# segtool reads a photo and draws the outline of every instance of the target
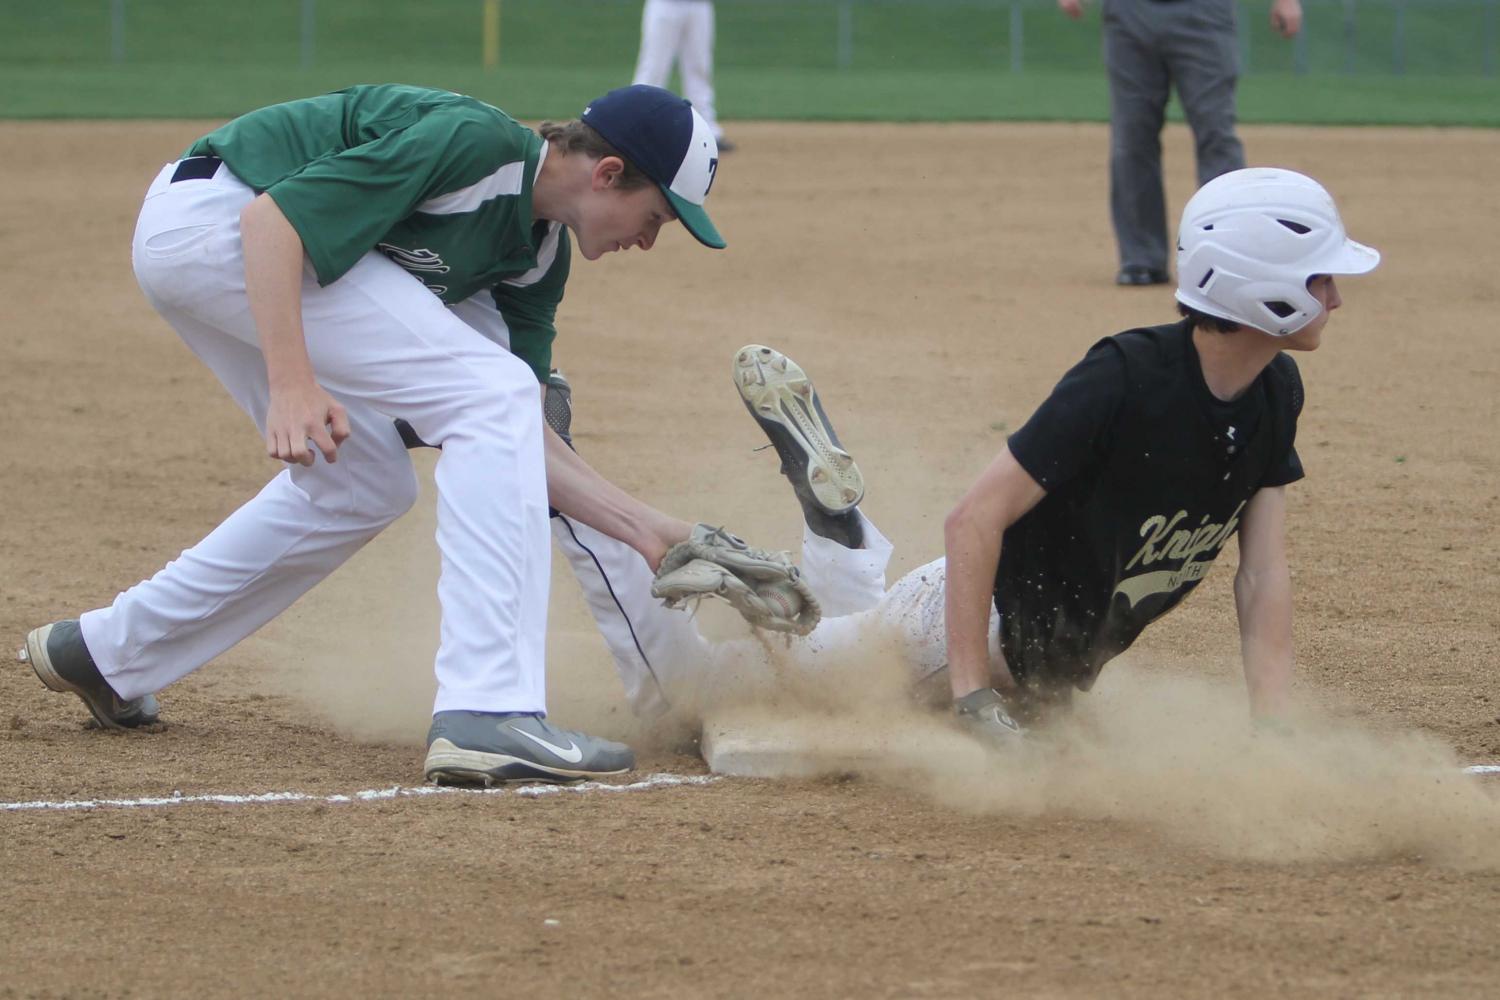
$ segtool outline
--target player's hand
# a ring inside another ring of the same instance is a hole
[[[271,390],[267,417],[265,437],[268,456],[285,462],[311,466],[316,457],[308,441],[331,463],[336,461],[336,448],[351,435],[345,408],[311,379],[307,381]]]
[[[1302,25],[1303,13],[1300,0],[1274,0],[1271,10],[1270,19],[1272,28],[1283,37],[1289,39],[1298,34]]]
[[[1004,697],[997,691],[991,688],[982,688],[954,701],[954,711],[963,728],[981,742],[991,747],[1004,748],[1016,745],[1025,737],[1025,729],[1011,716]]]
[[[1082,16],[1082,0],[1057,0],[1059,9],[1067,16],[1074,19],[1080,19]]]

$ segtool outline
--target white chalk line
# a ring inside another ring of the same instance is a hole
[[[721,780],[717,775],[680,775],[656,772],[637,782],[618,784],[590,781],[573,784],[543,784],[477,788],[432,785],[408,786],[364,790],[348,794],[323,795],[286,791],[242,795],[230,794],[184,795],[176,791],[170,797],[14,802],[0,802],[0,811],[87,810],[106,808],[154,808],[206,803],[234,805],[288,803],[316,803],[339,804],[448,795],[514,795],[534,797],[571,793],[646,791],[659,788],[706,785]]]
[[[636,782],[617,784],[592,781],[573,784],[543,784],[477,788],[429,785],[369,789],[347,794],[324,795],[287,791],[242,795],[222,793],[191,795],[174,792],[171,796],[113,799],[0,802],[0,811],[8,812],[49,810],[60,811],[112,808],[149,808],[201,804],[244,805],[248,804],[311,803],[341,804],[448,795],[513,795],[537,797],[569,793],[641,791],[668,787],[701,786],[722,780],[720,775],[683,775],[656,773]],[[1477,775],[1500,774],[1500,765],[1473,765],[1463,768],[1463,773]]]

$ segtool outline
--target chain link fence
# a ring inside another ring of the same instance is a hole
[[[179,64],[295,66],[363,65],[377,71],[387,59],[474,66],[487,57],[508,66],[627,65],[633,63],[639,28],[640,0],[262,0],[249,4],[210,0],[50,0],[42,4],[6,0],[0,4],[0,63],[15,65]],[[933,71],[982,68],[1017,73],[1093,69],[1101,63],[1097,7],[1080,22],[1069,21],[1049,0],[717,0],[717,63],[722,67]],[[1304,0],[1305,30],[1290,43],[1274,34],[1269,24],[1269,1],[1240,3],[1240,31],[1244,72],[1292,74],[1495,76],[1500,58],[1500,0]]]

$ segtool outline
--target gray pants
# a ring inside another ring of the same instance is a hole
[[[1103,0],[1104,57],[1109,77],[1111,109],[1110,200],[1121,265],[1167,270],[1169,245],[1162,175],[1160,136],[1170,87],[1174,84],[1195,140],[1198,184],[1245,165],[1244,150],[1234,130],[1238,57],[1234,0]]]

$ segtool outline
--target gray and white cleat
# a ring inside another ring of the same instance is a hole
[[[844,449],[825,412],[815,388],[803,369],[788,357],[769,347],[751,344],[735,353],[732,369],[735,384],[746,407],[776,449],[786,475],[805,510],[810,506],[827,515],[845,514],[857,506],[864,496],[864,480],[852,456]]]
[[[446,711],[435,713],[429,732],[424,774],[427,781],[444,784],[492,784],[525,781],[567,782],[625,773],[634,767],[634,755],[627,746],[557,727],[535,714]]]
[[[19,660],[30,664],[39,679],[52,691],[74,694],[81,699],[100,726],[113,729],[131,729],[156,723],[159,717],[159,708],[155,697],[149,694],[133,699],[122,699],[108,683],[98,669],[83,639],[78,621],[70,619],[39,627],[28,634],[25,646],[18,653]]]

